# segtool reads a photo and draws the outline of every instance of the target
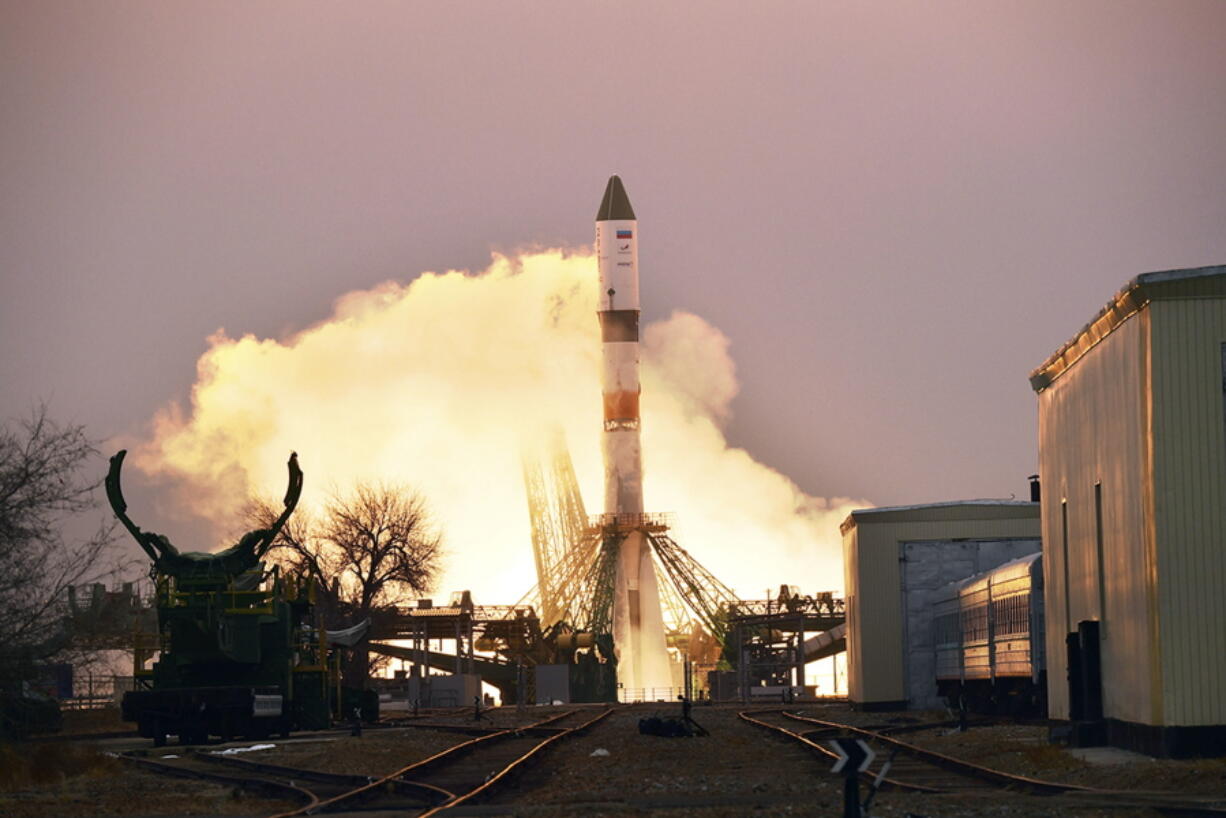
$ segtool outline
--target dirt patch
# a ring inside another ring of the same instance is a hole
[[[49,816],[68,818],[85,818],[89,816],[141,816],[268,815],[294,808],[296,803],[250,796],[231,787],[187,779],[173,779],[123,765],[103,771],[97,769],[85,774],[65,778],[36,788],[0,794],[0,814],[10,818],[45,818]]]
[[[16,792],[55,785],[64,780],[81,777],[102,777],[115,774],[120,766],[117,760],[87,745],[61,744],[22,743],[0,745],[0,792]]]
[[[1020,775],[1097,788],[1148,791],[1163,790],[1182,794],[1191,793],[1226,796],[1226,759],[1171,760],[1140,757],[1116,764],[1093,764],[1077,758],[1061,746],[1050,744],[1047,739],[1048,728],[1036,725],[999,725],[972,728],[965,733],[940,729],[900,736],[904,741],[958,758]]]
[[[94,733],[109,733],[135,731],[134,723],[122,721],[120,710],[116,707],[109,707],[90,710],[67,710],[62,713],[62,721],[61,734],[70,735],[82,735]]]

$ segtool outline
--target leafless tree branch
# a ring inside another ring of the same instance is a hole
[[[440,572],[443,553],[442,538],[422,496],[408,487],[383,484],[360,483],[348,494],[332,493],[318,519],[309,518],[301,509],[281,533],[269,555],[289,571],[314,578],[325,594],[321,603],[330,626],[350,625],[375,616],[404,600],[431,592]],[[273,503],[258,500],[249,505],[246,521],[258,527],[275,515]],[[365,655],[359,653],[350,672],[364,677],[368,666]]]
[[[67,657],[73,635],[67,630],[66,601],[68,588],[99,581],[115,574],[122,567],[114,560],[114,521],[101,521],[92,534],[71,538],[64,531],[74,518],[96,506],[94,491],[102,481],[88,476],[86,470],[98,453],[81,425],[60,425],[49,417],[46,405],[39,405],[27,418],[0,425],[0,691],[28,678],[38,664]]]

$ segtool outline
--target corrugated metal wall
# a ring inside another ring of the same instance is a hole
[[[845,585],[848,608],[848,697],[855,703],[906,701],[906,686],[902,587],[900,567],[900,543],[931,540],[989,540],[1037,538],[1039,530],[1038,509],[1027,504],[1016,505],[970,505],[923,507],[895,512],[871,512],[855,519],[855,524],[844,532]]]
[[[1150,306],[1152,334],[1154,508],[1157,541],[1158,614],[1162,647],[1163,723],[1170,725],[1226,724],[1226,416],[1223,401],[1223,346],[1226,342],[1226,299],[1214,298],[1153,301]]]
[[[1049,714],[1054,718],[1069,718],[1065,637],[1082,619],[1103,621],[1102,670],[1104,680],[1104,710],[1106,717],[1153,724],[1160,715],[1160,656],[1154,611],[1156,565],[1152,531],[1146,510],[1150,504],[1149,485],[1148,310],[1143,310],[1106,337],[1039,395],[1040,472],[1042,492]],[[1099,561],[1095,484],[1101,482],[1102,566]]]
[[[1158,298],[1110,334],[1040,394],[1040,471],[1044,489],[1045,578],[1047,583],[1049,706],[1052,717],[1068,718],[1064,634],[1081,619],[1099,619],[1103,624],[1104,713],[1107,717],[1154,725],[1226,724],[1226,500],[1226,407],[1224,403],[1226,299],[1186,297],[1175,299]],[[1101,546],[1093,485],[1101,482]],[[1067,562],[1062,542],[1067,518]]]

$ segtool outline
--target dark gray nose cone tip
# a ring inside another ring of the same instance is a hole
[[[619,176],[613,175],[609,180],[595,221],[624,220],[632,220],[636,218],[625,190]]]

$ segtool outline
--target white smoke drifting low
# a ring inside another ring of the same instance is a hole
[[[297,449],[306,476],[303,503],[308,508],[359,480],[407,483],[425,494],[445,535],[449,554],[440,592],[468,588],[484,603],[512,603],[535,582],[519,453],[521,439],[557,423],[565,430],[588,510],[601,512],[601,407],[595,261],[590,255],[549,250],[495,258],[484,272],[425,273],[407,285],[392,282],[342,296],[329,320],[282,340],[215,334],[200,361],[188,411],[172,404],[155,416],[152,436],[134,451],[133,461],[143,472],[181,487],[180,500],[207,519],[231,521],[251,493],[275,496],[284,488],[284,459]],[[838,524],[857,503],[809,497],[784,476],[727,444],[721,429],[738,386],[726,336],[696,315],[678,312],[644,330],[642,413],[646,504],[650,510],[677,512],[682,546],[742,596],[756,597],[786,581],[808,592],[843,586]],[[236,526],[218,525],[218,538]]]

